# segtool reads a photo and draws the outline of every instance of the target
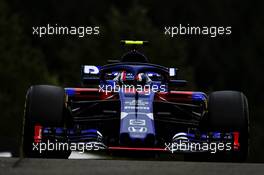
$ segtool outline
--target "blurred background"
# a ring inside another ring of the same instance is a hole
[[[73,1],[46,0],[38,1],[29,0],[24,2],[17,0],[0,0],[0,130],[0,143],[1,149],[11,149],[18,153],[18,147],[20,140],[23,112],[25,94],[30,85],[39,84],[51,84],[63,86],[78,86],[80,81],[80,65],[85,64],[101,65],[106,63],[107,59],[119,59],[124,51],[119,42],[122,39],[146,40],[150,41],[150,45],[143,50],[153,63],[169,66],[174,66],[180,68],[180,77],[187,79],[190,83],[188,89],[208,92],[218,90],[236,90],[244,92],[248,98],[250,111],[251,141],[250,160],[256,162],[264,162],[264,107],[263,103],[264,75],[263,45],[264,35],[264,1],[235,0],[231,2],[227,0],[215,1],[208,0],[198,1],[162,1],[148,0],[142,1],[104,0],[89,1],[85,0]],[[45,26],[49,24],[57,24],[63,26],[100,26],[100,35],[81,37],[73,36],[45,36],[40,38],[32,34],[32,26]],[[177,36],[173,38],[164,35],[164,26],[180,26],[178,24],[194,26],[232,26],[232,34],[213,38],[206,36]]]

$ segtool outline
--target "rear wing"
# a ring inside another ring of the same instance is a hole
[[[100,70],[102,66],[90,65],[82,65],[81,68],[81,81],[83,85],[98,85],[100,82]],[[178,68],[167,68],[169,73],[169,75],[172,79],[176,79],[177,75]],[[151,78],[152,77],[158,76],[158,73],[152,72],[148,72],[148,76]],[[114,77],[119,73],[117,72],[112,72],[107,76],[111,76]]]

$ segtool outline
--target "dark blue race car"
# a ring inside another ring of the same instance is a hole
[[[186,85],[187,81],[177,79],[177,68],[169,68],[149,63],[148,58],[134,49],[123,55],[120,61],[112,60],[105,66],[83,65],[81,69],[82,86],[77,88],[64,88],[48,85],[32,85],[27,92],[26,99],[23,133],[23,149],[25,157],[46,157],[67,158],[72,151],[86,152],[90,151],[111,152],[149,152],[157,154],[161,153],[171,155],[182,153],[193,158],[200,155],[217,159],[222,158],[241,161],[247,159],[248,149],[248,125],[249,119],[247,99],[243,92],[231,91],[216,91],[207,95],[203,92],[183,91],[178,89]],[[136,45],[146,43],[142,41],[122,41],[126,44]]]

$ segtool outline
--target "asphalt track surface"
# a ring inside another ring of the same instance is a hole
[[[242,163],[226,163],[194,162],[172,161],[154,161],[122,160],[93,160],[89,159],[83,160],[72,159],[74,160],[50,159],[38,159],[26,158],[22,159],[16,158],[0,158],[0,174],[10,175],[8,174],[27,175],[32,174],[36,175],[47,174],[65,174],[63,175],[72,174],[82,174],[91,175],[95,174],[98,175],[102,174],[127,175],[145,175],[149,174],[154,175],[161,175],[170,174],[179,175],[183,174],[186,175],[190,174],[205,175],[251,175],[264,174],[264,164]]]

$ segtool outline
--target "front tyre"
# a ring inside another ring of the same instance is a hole
[[[63,88],[55,86],[43,85],[38,85],[34,86],[31,86],[27,92],[25,104],[25,110],[23,126],[22,146],[23,152],[25,157],[33,157],[56,158],[68,158],[70,151],[45,151],[41,153],[37,150],[33,150],[34,136],[34,129],[35,125],[39,125],[47,127],[63,127],[65,121],[63,116],[64,110],[65,94]]]
[[[226,160],[227,158],[232,161],[244,161],[247,159],[248,153],[249,126],[249,115],[248,104],[246,96],[242,92],[232,91],[217,91],[213,92],[209,95],[208,104],[208,117],[207,124],[209,131],[235,132],[239,132],[239,141],[238,139],[240,145],[239,150],[235,150],[231,151],[230,157],[225,155],[220,157]]]

